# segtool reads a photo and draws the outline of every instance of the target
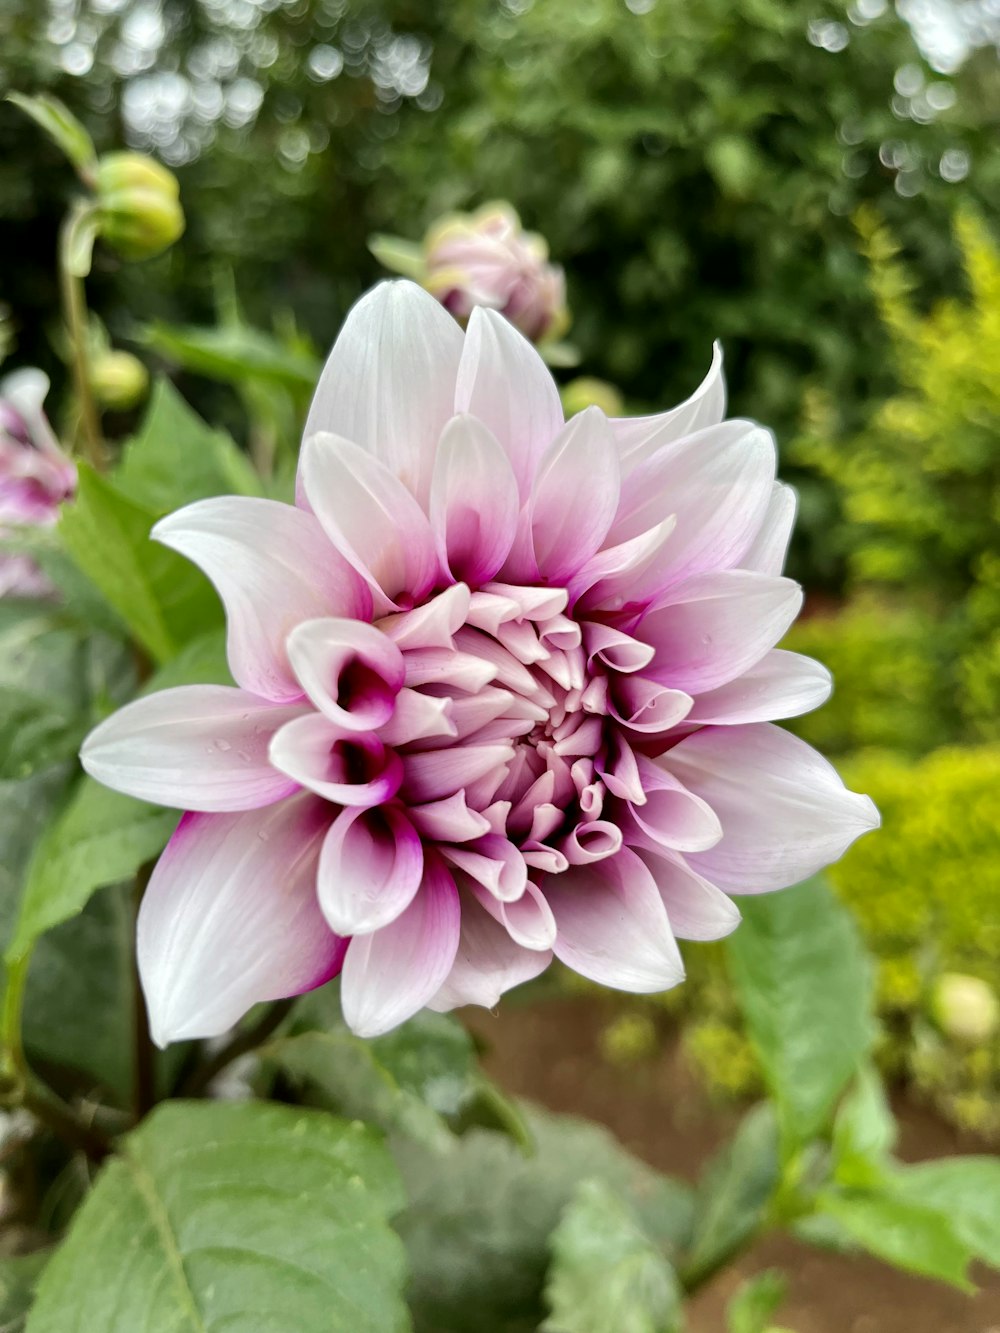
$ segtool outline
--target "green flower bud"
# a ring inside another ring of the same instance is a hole
[[[133,152],[119,152],[105,155],[98,162],[96,191],[99,210],[99,235],[125,259],[139,260],[155,256],[175,242],[184,231],[185,219],[179,200],[179,185],[173,174],[149,156]]]
[[[93,356],[89,367],[91,388],[95,398],[101,407],[113,410],[124,410],[134,407],[144,398],[148,388],[149,375],[142,362],[128,352],[112,350]]]
[[[944,973],[938,979],[931,996],[931,1015],[944,1034],[960,1042],[977,1045],[988,1041],[1000,1027],[1000,1002],[991,986],[980,978],[958,973]]]
[[[624,403],[618,388],[607,382],[593,377],[578,377],[562,387],[561,392],[563,407],[567,417],[574,415],[589,406],[597,406],[608,416],[622,416],[624,411]]]

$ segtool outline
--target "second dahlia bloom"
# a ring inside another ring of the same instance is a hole
[[[878,821],[870,800],[847,791],[829,763],[772,721],[814,707],[829,693],[829,676],[817,663],[774,647],[798,612],[802,592],[780,572],[795,510],[792,493],[777,482],[771,435],[750,421],[725,421],[720,358],[694,396],[664,416],[611,421],[593,406],[564,423],[557,387],[536,351],[495,311],[474,309],[465,335],[427,293],[407,282],[380,285],[352,310],[324,371],[306,425],[295,506],[257,498],[205,499],[161,521],[154,536],[196,562],[214,582],[227,608],[229,662],[237,687],[185,686],[134,702],[103,723],[84,744],[89,773],[126,793],[187,810],[150,881],[139,917],[138,957],[156,1041],[218,1035],[257,1001],[304,992],[341,971],[344,1017],[360,1035],[382,1034],[424,1006],[493,1005],[504,991],[543,972],[553,956],[593,981],[635,992],[658,992],[683,978],[676,938],[717,939],[740,919],[730,895],[779,889],[813,874]]]
[[[59,447],[42,408],[50,385],[47,376],[40,370],[28,368],[7,375],[0,383],[0,537],[16,532],[18,528],[49,527],[57,521],[60,504],[75,492],[76,468]],[[28,555],[0,552],[0,596],[42,597],[52,592],[52,584]]]

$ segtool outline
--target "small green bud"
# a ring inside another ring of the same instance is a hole
[[[563,407],[567,417],[572,416],[590,406],[597,406],[608,416],[621,416],[624,411],[624,402],[618,389],[611,383],[592,377],[578,377],[562,387],[561,392]]]
[[[93,356],[90,365],[90,383],[95,398],[101,407],[112,410],[126,410],[135,406],[144,398],[148,388],[149,377],[146,368],[140,360],[128,352],[112,350]]]
[[[931,1015],[944,1034],[960,1042],[977,1045],[988,1041],[1000,1027],[1000,1002],[991,986],[980,978],[958,973],[944,973],[938,978],[931,997]]]
[[[105,155],[98,162],[96,188],[100,236],[125,259],[139,260],[156,256],[175,242],[184,231],[185,219],[179,200],[179,185],[172,173],[149,156],[133,152],[119,152]]]

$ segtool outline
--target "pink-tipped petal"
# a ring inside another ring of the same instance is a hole
[[[711,941],[723,938],[735,930],[741,919],[739,910],[727,895],[687,865],[683,857],[672,855],[661,848],[653,855],[646,853],[643,858],[659,889],[674,935],[681,939]]]
[[[442,847],[442,853],[449,861],[482,886],[499,901],[515,902],[524,894],[527,882],[527,870],[524,860],[516,846],[503,836],[489,834],[468,845]]]
[[[659,571],[666,560],[670,540],[677,520],[671,515],[647,531],[598,552],[568,583],[569,599],[581,609],[595,608],[616,611],[625,606],[634,605],[641,608],[653,598],[661,583]]]
[[[550,951],[556,939],[556,926],[555,919],[543,893],[529,880],[523,895],[516,901],[507,903],[497,899],[480,885],[470,881],[467,886],[480,904],[494,919],[502,925],[515,943],[527,949],[543,952]]]
[[[638,769],[646,801],[630,805],[632,815],[638,825],[660,846],[686,852],[703,851],[716,845],[722,836],[722,827],[718,816],[707,802],[687,789],[679,779],[660,763],[639,755]]]
[[[437,995],[453,967],[459,943],[460,927],[459,897],[453,878],[440,861],[433,857],[426,862],[422,885],[406,910],[388,925],[371,934],[356,937],[350,941],[343,967],[341,994],[344,1017],[352,1032],[364,1038],[382,1035],[414,1015]]]
[[[517,526],[519,499],[516,479],[505,451],[487,427],[473,417],[461,414],[448,423],[441,437],[434,468],[429,510],[440,562],[454,576],[476,589],[493,578],[503,565],[511,549]]]
[[[604,414],[597,407],[589,407],[569,421],[540,460],[529,503],[528,512],[534,558],[543,581],[564,582],[578,571],[600,548],[617,510],[620,480],[616,446]]]
[[[778,576],[782,572],[796,517],[797,499],[795,491],[789,486],[780,482],[775,482],[761,526],[749,548],[740,560],[740,567]]]
[[[404,755],[404,794],[408,800],[420,804],[442,799],[488,776],[499,784],[514,753],[511,744],[467,745],[463,747]]]
[[[687,719],[691,723],[732,725],[774,720],[796,716],[816,708],[828,698],[832,689],[832,679],[828,670],[814,659],[780,649],[774,649],[740,677],[716,689],[699,695]]]
[[[402,781],[403,770],[401,760],[372,733],[345,732],[321,714],[309,713],[286,724],[272,739],[269,754],[274,768],[328,800],[346,806],[370,807],[383,804],[395,795]]]
[[[411,282],[393,281],[379,284],[351,309],[322,373],[308,416],[304,437],[325,431],[350,439],[374,456],[420,500],[426,499],[438,435],[451,414],[463,338],[455,322],[434,298]]]
[[[617,856],[593,865],[575,867],[562,875],[545,880],[544,893],[556,919],[557,935],[553,951],[564,964],[595,982],[634,993],[650,993],[667,989],[683,980],[683,965],[660,894],[649,871],[638,855],[624,847]]]
[[[328,807],[311,795],[300,795],[261,811],[227,814],[187,814],[183,819],[153,873],[140,908],[137,935],[137,957],[153,1038],[160,1047],[179,1040],[217,1036],[232,1027],[253,1004],[305,992],[325,982],[339,970],[347,943],[332,932],[322,917],[316,895],[316,868],[322,839],[329,822]]]
[[[90,775],[107,786],[146,801],[181,809],[209,812],[248,810],[268,805],[294,792],[298,783],[273,768],[268,759],[268,744],[277,730],[303,714],[304,705],[276,705],[239,689],[219,685],[190,686],[172,688],[134,701],[110,716],[89,734],[81,749],[81,764]]]
[[[692,694],[710,691],[735,679],[757,663],[784,635],[802,606],[802,590],[794,581],[739,569],[696,575],[668,594],[666,603],[643,617],[636,633],[656,650],[652,664],[644,670],[647,677]]]
[[[490,821],[482,814],[469,808],[467,804],[464,791],[459,791],[444,799],[426,804],[409,807],[408,814],[415,827],[422,837],[438,842],[454,843],[468,842],[482,837],[491,831]]]
[[[675,408],[661,414],[636,418],[613,419],[611,423],[621,454],[623,473],[631,471],[648,456],[663,445],[723,421],[726,407],[726,390],[723,372],[723,356],[721,344],[715,341],[710,368],[703,381],[689,398]]]
[[[288,638],[288,655],[300,686],[326,717],[344,730],[361,732],[377,729],[392,717],[396,698],[402,688],[405,674],[403,655],[393,642],[373,626],[362,622],[331,618],[300,623]]]
[[[609,537],[617,544],[644,532],[669,515],[676,515],[676,525],[654,568],[660,588],[669,588],[696,573],[734,567],[744,557],[761,525],[771,496],[775,469],[775,447],[772,435],[754,423],[736,420],[714,426],[661,449],[638,467],[623,483],[620,508]]]
[[[429,521],[410,491],[384,463],[352,442],[330,434],[321,433],[305,439],[300,457],[300,476],[310,506],[334,547],[368,584],[373,594],[377,613],[408,607],[426,596],[438,577],[438,561]]]
[[[409,611],[385,617],[379,621],[377,627],[389,636],[403,650],[435,648],[451,649],[454,634],[467,620],[471,597],[469,587],[462,583],[456,583],[422,605]]]
[[[670,688],[638,674],[619,677],[614,683],[608,713],[634,732],[654,734],[665,732],[685,719],[694,701],[686,692]]]
[[[522,501],[528,497],[540,458],[563,425],[563,414],[556,384],[536,349],[497,312],[476,307],[470,317],[458,373],[454,412],[472,414],[485,424],[502,445],[510,461]]]
[[[457,730],[451,715],[451,703],[449,699],[430,696],[416,690],[405,688],[395,697],[392,717],[380,727],[379,734],[384,743],[395,747],[433,738],[456,737]]]
[[[237,683],[252,693],[281,703],[301,697],[301,689],[289,666],[285,644],[290,631],[303,620],[329,615],[367,619],[371,612],[371,597],[360,578],[331,546],[315,517],[275,501],[245,497],[222,497],[198,501],[156,523],[151,536],[195,562],[213,582],[226,607],[228,631],[227,646],[230,669]]]
[[[559,844],[570,865],[584,865],[603,860],[614,855],[621,849],[623,840],[622,832],[618,825],[606,820],[595,819],[579,822]]]
[[[491,1009],[495,1007],[505,992],[540,975],[551,961],[551,952],[528,949],[516,942],[508,931],[471,894],[463,894],[461,932],[454,964],[441,988],[428,1005],[441,1013],[470,1003]]]
[[[736,727],[706,727],[683,740],[660,759],[687,787],[708,802],[721,820],[723,836],[715,848],[689,857],[691,865],[723,890],[735,893],[763,892],[797,883],[839,858],[857,837],[879,825],[878,812],[869,798],[846,790],[836,770],[806,743],[768,722]]]
[[[643,670],[653,659],[655,650],[652,646],[637,639],[614,627],[598,622],[586,622],[584,626],[584,641],[587,654],[588,666],[592,667],[595,659],[611,670],[627,674]]]
[[[377,809],[345,809],[338,815],[324,841],[318,867],[317,885],[320,907],[331,929],[344,936],[365,936],[392,923],[405,911],[420,888],[424,870],[423,847],[419,836],[402,809],[389,806]]]

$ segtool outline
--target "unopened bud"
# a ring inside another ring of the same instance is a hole
[[[618,389],[611,383],[593,377],[578,377],[561,388],[561,396],[564,412],[568,418],[590,406],[597,406],[608,416],[622,416],[624,411],[624,402]]]
[[[991,986],[980,978],[958,973],[944,973],[938,978],[931,1000],[931,1014],[943,1033],[959,1041],[973,1045],[978,1045],[990,1039],[1000,1027],[1000,1002]]]
[[[184,231],[185,221],[179,198],[179,185],[173,174],[149,156],[133,152],[119,152],[106,155],[99,160],[97,171],[97,195],[99,210],[99,233],[106,242],[126,259],[139,260],[156,256],[175,242]]]
[[[140,360],[126,351],[111,350],[93,357],[90,364],[90,384],[95,398],[101,407],[117,411],[126,410],[135,406],[142,400],[148,389],[148,372]]]

